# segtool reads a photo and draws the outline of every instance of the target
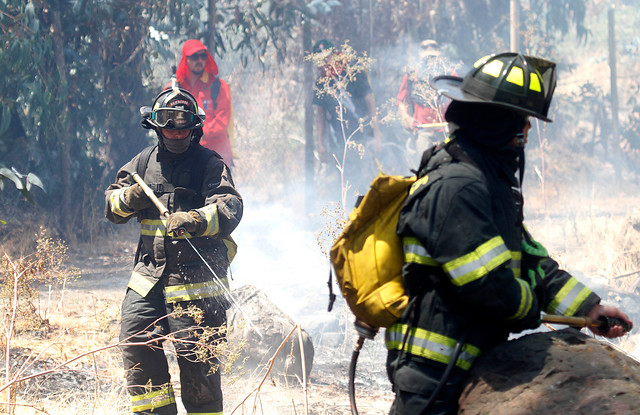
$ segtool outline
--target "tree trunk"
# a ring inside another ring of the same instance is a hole
[[[214,56],[216,52],[216,41],[217,19],[217,13],[216,0],[208,0],[209,34],[209,45],[208,47],[211,52],[212,56]]]
[[[66,75],[66,65],[63,48],[63,36],[60,11],[55,9],[51,11],[53,17],[52,22],[51,33],[53,38],[55,61],[60,81],[57,93],[60,116],[56,126],[58,146],[60,153],[60,163],[63,187],[59,206],[60,210],[61,228],[65,235],[67,240],[73,237],[72,228],[73,230],[71,203],[72,176],[71,171],[71,140],[69,126],[69,113],[67,103],[67,89],[68,83]]]

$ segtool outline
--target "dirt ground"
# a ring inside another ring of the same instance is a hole
[[[42,287],[40,305],[46,311],[50,325],[46,333],[24,333],[15,345],[14,361],[23,363],[28,352],[41,353],[26,374],[49,370],[60,363],[86,352],[114,344],[118,338],[120,304],[124,295],[134,256],[136,237],[124,232],[122,240],[69,250],[69,266],[78,268],[81,277],[65,284],[64,289]],[[348,391],[348,369],[355,338],[349,331],[335,336],[333,341],[314,339],[315,356],[312,370],[305,389],[301,383],[292,382],[281,376],[256,374],[224,377],[225,414],[350,414]],[[46,376],[39,376],[24,383],[20,390],[18,399],[26,405],[18,413],[29,414],[44,410],[51,414],[74,413],[121,414],[128,413],[129,400],[125,390],[124,376],[117,348],[108,348],[93,355],[76,360]],[[357,402],[360,415],[387,414],[393,398],[384,368],[385,353],[381,334],[373,341],[368,341],[360,354],[356,379]],[[170,355],[170,364],[176,395],[180,393],[177,365]],[[187,414],[179,401],[180,414]]]

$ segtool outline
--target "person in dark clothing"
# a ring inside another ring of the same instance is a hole
[[[178,414],[166,358],[161,343],[168,335],[172,337],[180,370],[181,398],[188,413],[222,414],[223,403],[218,359],[215,355],[215,343],[223,340],[223,331],[217,330],[226,323],[226,310],[229,304],[224,293],[228,291],[227,270],[236,248],[230,236],[242,217],[243,201],[235,188],[229,169],[217,153],[199,145],[205,115],[198,107],[196,100],[187,90],[171,88],[159,94],[151,108],[142,107],[142,126],[156,131],[159,145],[144,150],[119,170],[115,182],[106,189],[106,218],[117,224],[122,224],[134,217],[141,223],[141,237],[135,263],[122,306],[121,338],[124,364],[133,413],[140,414]],[[135,171],[139,174],[171,214],[166,219],[131,176]],[[214,276],[197,253],[202,255],[214,271]]]
[[[595,320],[602,316],[615,317],[632,326],[631,320],[618,308],[600,305],[601,298],[557,265],[542,245],[534,240],[523,224],[523,202],[521,187],[524,165],[524,148],[530,127],[529,116],[549,121],[547,115],[555,85],[555,64],[546,60],[514,53],[503,53],[482,58],[465,77],[439,76],[431,80],[432,87],[453,100],[445,114],[451,133],[449,141],[425,152],[416,181],[399,215],[397,231],[403,242],[405,257],[403,277],[410,302],[402,317],[385,333],[388,351],[387,370],[396,395],[390,413],[394,415],[435,414],[456,414],[463,382],[474,361],[482,352],[507,340],[509,334],[539,327],[541,311],[568,316],[587,316]],[[593,333],[611,338],[622,336],[626,330],[618,322],[603,333],[593,327]]]
[[[362,70],[351,70],[349,58],[337,50],[329,40],[320,40],[314,45],[313,54],[320,59],[313,59],[318,65],[319,75],[316,81],[314,99],[313,103],[316,107],[316,128],[318,157],[321,163],[334,164],[336,159],[344,168],[346,180],[360,192],[364,192],[375,175],[373,155],[381,152],[382,140],[374,96],[367,73]]]

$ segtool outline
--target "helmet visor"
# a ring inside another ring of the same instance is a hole
[[[152,112],[152,118],[160,128],[181,129],[187,129],[192,127],[196,124],[195,115],[190,111],[181,109],[161,108]]]

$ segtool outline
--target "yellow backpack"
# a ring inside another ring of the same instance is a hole
[[[399,212],[403,205],[412,184],[416,181],[416,177],[390,176],[379,173],[372,183],[370,188],[360,203],[350,214],[348,223],[330,250],[330,258],[337,278],[338,284],[347,303],[356,318],[371,326],[387,328],[399,318],[408,304],[408,297],[405,293],[401,272],[404,261],[402,242],[396,233]]]

